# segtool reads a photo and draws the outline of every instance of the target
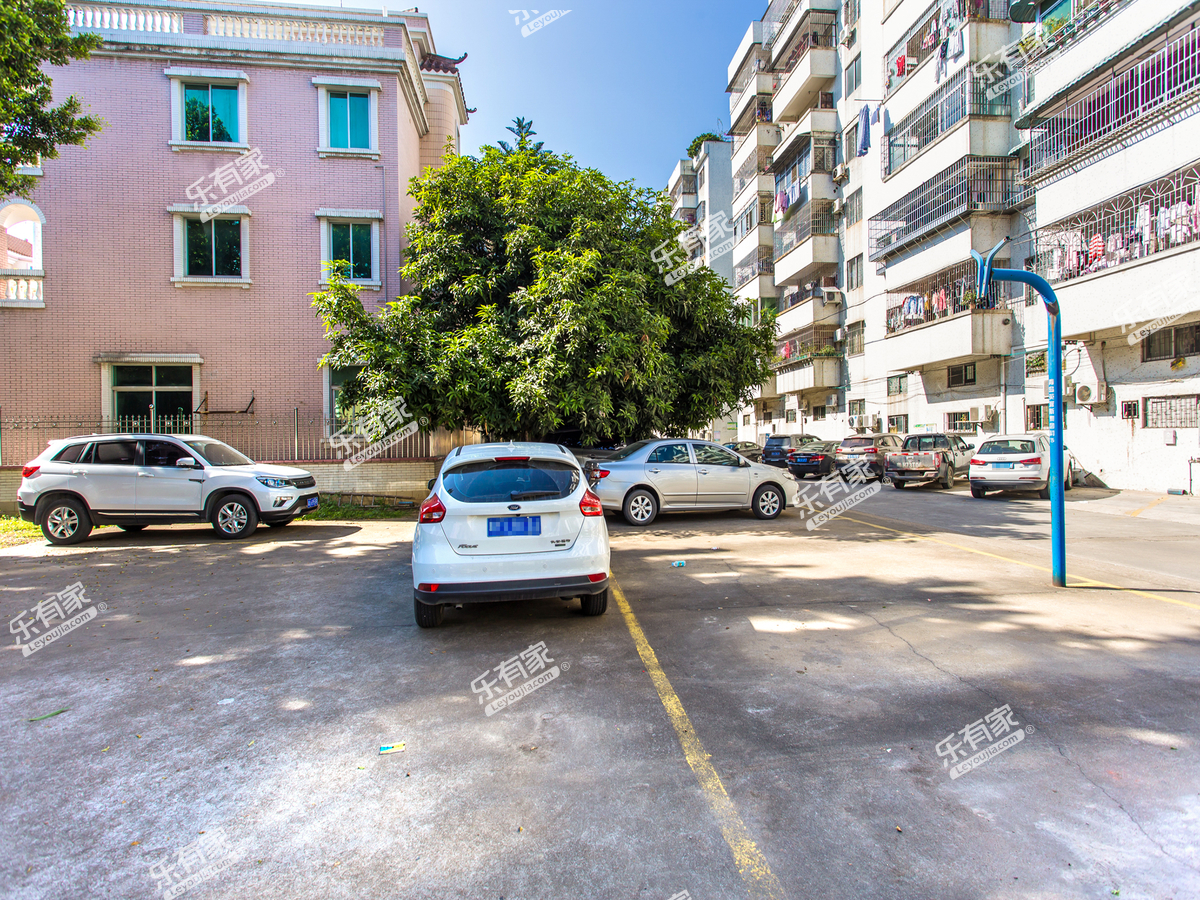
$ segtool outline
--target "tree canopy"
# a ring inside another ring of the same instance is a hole
[[[703,143],[707,141],[714,141],[723,142],[727,139],[715,133],[709,132],[697,136],[688,146],[687,155],[689,159],[694,159],[698,153]]]
[[[17,173],[18,166],[30,164],[38,158],[51,159],[58,157],[58,145],[79,145],[102,127],[99,118],[79,114],[83,106],[77,97],[71,95],[54,108],[50,77],[40,68],[43,63],[61,67],[73,59],[87,58],[92,50],[102,42],[96,34],[71,36],[62,0],[6,0],[0,7],[0,197],[12,194],[27,195],[36,183],[36,177]]]
[[[328,289],[313,296],[332,348],[322,362],[338,368],[363,367],[343,388],[347,401],[368,408],[404,398],[412,415],[429,418],[429,426],[478,428],[493,439],[538,438],[555,431],[579,428],[585,440],[628,440],[704,427],[716,414],[747,401],[753,388],[767,378],[774,347],[774,322],[751,326],[751,305],[737,300],[720,277],[705,267],[667,286],[653,255],[679,248],[675,238],[683,230],[662,194],[611,180],[563,155],[519,143],[508,152],[495,146],[482,147],[480,157],[446,155],[445,165],[411,181],[410,190],[417,203],[402,274],[413,289],[376,313],[363,308],[355,285],[333,270]]]

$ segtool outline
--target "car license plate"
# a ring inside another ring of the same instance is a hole
[[[541,523],[540,516],[522,516],[520,517],[505,517],[489,518],[487,524],[487,533],[489,537],[518,536],[537,536],[541,534]]]
[[[319,497],[309,497],[306,506],[309,510],[317,507],[319,502]]]
[[[995,467],[1003,469],[1012,469],[1015,465],[1011,462],[999,462],[991,464]]]
[[[810,461],[808,457],[796,457],[793,461],[798,464],[806,464]]]

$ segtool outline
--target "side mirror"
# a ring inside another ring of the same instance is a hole
[[[748,461],[743,459],[740,463],[740,467],[750,467],[752,464]]]
[[[972,450],[976,448],[976,444],[967,444],[967,449]]]
[[[183,457],[175,460],[175,467],[184,468],[197,468],[197,461],[191,457]]]

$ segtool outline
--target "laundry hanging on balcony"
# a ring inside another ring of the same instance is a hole
[[[857,155],[861,157],[867,155],[871,145],[870,136],[871,118],[869,105],[865,105],[860,109],[859,118],[859,141],[857,151]]]

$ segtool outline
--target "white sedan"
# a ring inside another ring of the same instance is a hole
[[[984,441],[970,460],[969,475],[972,497],[983,498],[987,491],[1012,490],[1037,490],[1041,499],[1049,499],[1049,485],[1051,454],[1050,438],[1042,433],[995,436]],[[1067,491],[1072,487],[1074,465],[1069,451],[1065,451],[1064,480]]]
[[[608,533],[600,501],[592,491],[575,457],[556,444],[511,442],[464,446],[450,453],[421,508],[411,550],[415,622],[424,628],[440,625],[446,604],[579,597],[584,616],[602,615],[607,608],[610,553]]]

